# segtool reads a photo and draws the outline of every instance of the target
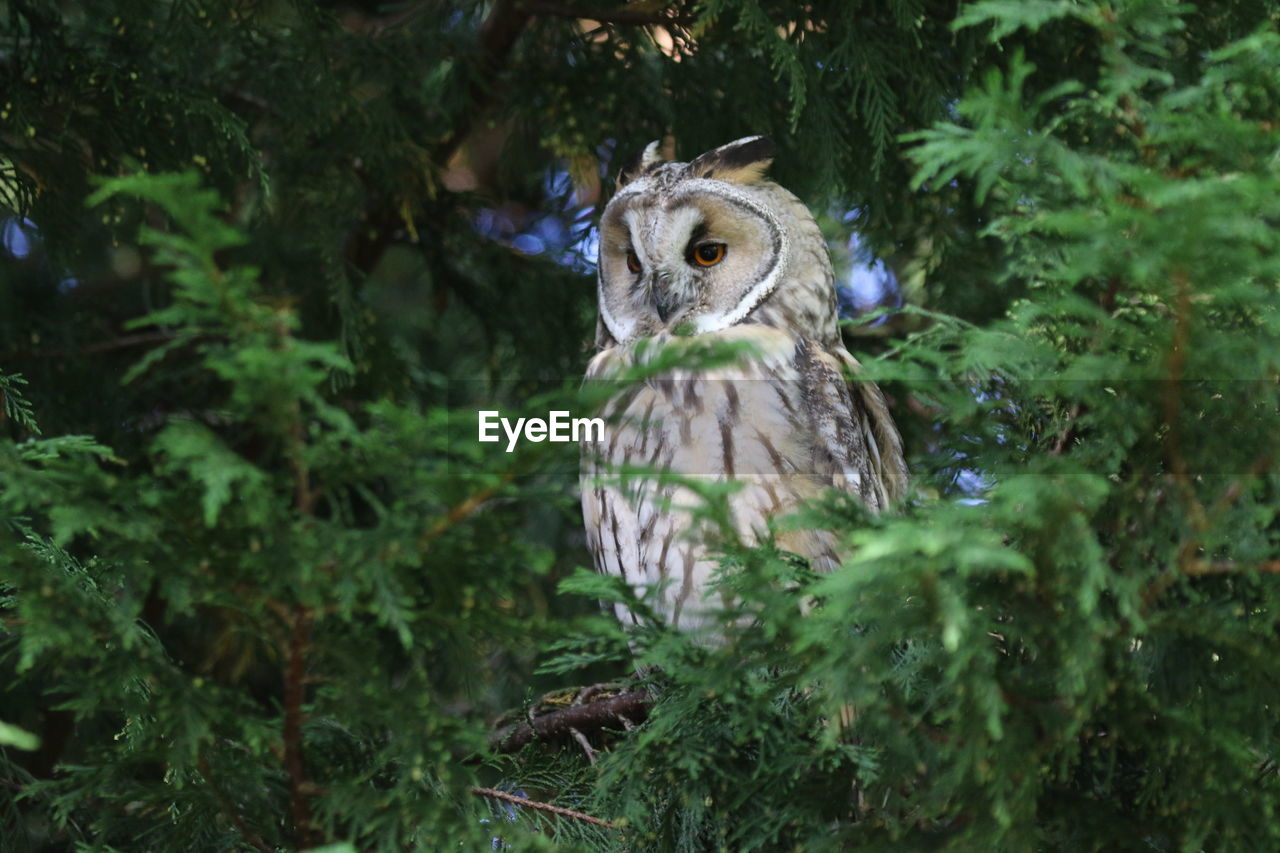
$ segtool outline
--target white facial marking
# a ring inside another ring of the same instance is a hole
[[[774,233],[779,234],[778,251],[770,272],[754,285],[737,304],[724,311],[700,315],[695,322],[695,328],[699,333],[719,331],[734,325],[742,320],[764,300],[776,286],[787,264],[787,243],[780,224],[772,212],[758,203],[746,193],[728,183],[711,179],[693,179],[687,182],[690,189],[713,193],[731,199],[755,213],[770,225]]]
[[[630,242],[616,247],[619,252],[634,251],[642,267],[641,275],[662,275],[666,296],[676,298],[696,312],[700,274],[687,263],[686,251],[694,230],[702,222],[703,212],[690,200],[670,210],[657,205],[631,207],[622,214],[621,223]],[[702,193],[721,197],[759,217],[776,237],[776,253],[769,271],[732,305],[719,310],[693,315],[694,329],[699,333],[720,331],[739,323],[775,289],[786,267],[788,256],[788,241],[776,216],[747,192],[732,184],[712,178],[689,178],[677,183],[679,195]],[[598,299],[602,322],[617,342],[626,343],[647,332],[641,327],[649,308],[630,303],[625,289],[606,290],[602,262],[598,270]],[[638,178],[620,189],[609,205],[654,189],[655,183],[652,178]],[[611,291],[615,302],[610,310]]]

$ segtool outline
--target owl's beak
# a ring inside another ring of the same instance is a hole
[[[673,276],[669,273],[658,272],[651,283],[650,293],[653,306],[661,321],[666,324],[673,316],[679,313],[683,305],[673,286]]]
[[[656,298],[654,304],[655,309],[661,321],[665,323],[676,310],[676,306],[662,297],[661,295],[655,294]]]

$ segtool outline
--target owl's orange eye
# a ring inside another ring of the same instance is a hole
[[[714,266],[723,260],[727,252],[726,243],[705,243],[693,249],[692,259],[698,266],[707,267]]]
[[[626,259],[628,270],[634,274],[641,272],[642,266],[636,253],[632,250],[628,250],[626,254]]]

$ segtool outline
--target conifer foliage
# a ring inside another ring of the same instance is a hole
[[[1277,413],[1280,389],[1280,4],[1118,0],[559,2],[286,2],[282,0],[6,0],[0,14],[0,849],[17,851],[366,850],[1280,850],[1280,546]],[[591,221],[624,154],[669,138],[683,157],[761,131],[780,146],[774,175],[815,207],[848,276],[850,235],[897,273],[900,309],[847,324],[849,342],[891,398],[909,450],[915,491],[898,511],[877,518],[837,496],[779,524],[838,529],[849,547],[843,568],[822,577],[782,550],[736,543],[717,487],[703,487],[707,519],[724,526],[722,643],[710,648],[652,621],[626,632],[596,605],[635,594],[585,570],[572,446],[528,443],[509,453],[475,441],[476,410],[589,412],[592,390],[578,388],[595,322]],[[524,721],[590,704],[593,694],[613,716],[565,739],[542,738]]]

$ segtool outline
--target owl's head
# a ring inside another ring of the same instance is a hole
[[[651,143],[638,161],[619,176],[619,190],[606,207],[601,220],[598,271],[601,345],[624,344],[661,333],[702,334],[749,322],[778,326],[825,341],[837,332],[830,262],[819,229],[807,209],[791,194],[763,176],[775,153],[772,141],[758,135],[731,142],[686,162],[662,162],[657,153],[658,142]]]

